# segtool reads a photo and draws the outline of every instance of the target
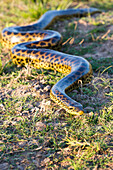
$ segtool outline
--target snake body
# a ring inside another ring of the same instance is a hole
[[[79,56],[76,56],[52,50],[52,48],[54,49],[60,46],[61,46],[62,41],[62,37],[58,32],[50,30],[43,30],[46,28],[50,25],[53,20],[58,19],[61,17],[72,16],[84,16],[88,14],[88,13],[92,14],[97,12],[101,12],[97,9],[93,8],[88,8],[90,9],[70,9],[57,11],[57,10],[53,11],[49,11],[44,14],[38,21],[38,22],[32,25],[22,26],[7,27],[3,29],[2,34],[2,41],[3,45],[8,47],[11,51],[11,57],[13,62],[18,65],[23,65],[25,66],[29,64],[36,68],[42,68],[56,70],[59,72],[66,73],[67,75],[53,86],[50,92],[50,96],[52,100],[53,100],[57,103],[69,113],[76,115],[82,115],[83,113],[83,108],[81,104],[75,101],[66,94],[67,91],[74,89],[77,84],[78,81],[81,80],[85,83],[87,82],[87,78],[90,78],[92,74],[92,68],[89,62],[85,59]]]

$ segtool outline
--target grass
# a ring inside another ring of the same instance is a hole
[[[72,116],[60,108],[57,104],[50,100],[49,93],[52,86],[64,76],[60,73],[53,71],[41,69],[37,70],[29,67],[27,68],[20,68],[13,64],[10,58],[8,51],[0,45],[0,111],[1,115],[0,124],[0,166],[5,166],[1,169],[48,169],[73,169],[77,170],[88,169],[112,169],[113,164],[112,164],[113,124],[113,75],[112,44],[112,24],[113,22],[112,17],[113,13],[112,10],[113,1],[98,0],[82,1],[73,3],[73,1],[51,1],[47,0],[34,2],[34,0],[13,1],[5,0],[0,3],[1,8],[0,23],[0,32],[5,26],[18,25],[23,25],[38,20],[38,17],[50,9],[62,9],[76,5],[82,7],[89,5],[95,7],[101,8],[104,12],[101,14],[80,18],[75,18],[59,21],[50,26],[51,29],[59,31],[64,36],[62,51],[70,54],[84,56],[92,65],[94,74],[92,80],[89,84],[85,85],[80,84],[80,87],[68,93],[72,98],[82,103],[86,113],[81,116]]]

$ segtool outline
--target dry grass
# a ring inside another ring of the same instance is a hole
[[[80,18],[75,18],[59,21],[52,25],[51,28],[59,31],[64,37],[62,51],[66,53],[83,56],[89,60],[93,66],[94,74],[92,81],[88,85],[84,86],[81,84],[80,88],[76,89],[68,95],[82,103],[85,109],[85,114],[82,116],[71,116],[50,99],[49,94],[50,88],[64,76],[60,73],[57,73],[53,71],[42,70],[38,70],[31,68],[20,68],[15,65],[9,60],[10,56],[8,51],[0,45],[0,69],[0,118],[0,169],[73,169],[77,170],[86,169],[112,169],[113,143],[113,127],[112,123],[113,117],[113,59],[112,47],[113,39],[112,19],[113,13],[110,9],[112,5],[112,1],[102,1],[92,0],[88,2],[84,1],[81,3],[74,2],[70,5],[86,6],[91,5],[102,8],[105,12],[91,16]],[[38,0],[36,5],[33,1],[15,1],[5,0],[0,3],[1,10],[0,19],[0,32],[5,26],[18,25],[23,25],[35,21],[44,12],[49,9],[67,8],[70,4],[66,1],[62,1],[54,4],[54,1],[44,1],[44,3]]]

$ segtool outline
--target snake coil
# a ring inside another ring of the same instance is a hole
[[[95,8],[90,8],[88,9],[73,9],[61,10],[57,11],[55,10],[46,12],[38,21],[38,22],[32,25],[22,26],[7,27],[3,29],[2,34],[2,42],[4,46],[9,48],[10,50],[11,48],[11,57],[14,64],[27,66],[29,64],[36,68],[42,68],[56,70],[59,72],[66,73],[67,75],[53,86],[50,92],[50,96],[52,100],[53,100],[57,103],[69,113],[76,115],[82,115],[83,113],[83,108],[81,104],[75,101],[69,97],[66,93],[69,89],[74,89],[79,79],[86,83],[87,78],[91,77],[92,73],[92,68],[89,62],[83,58],[79,56],[76,56],[59,52],[51,49],[55,49],[57,47],[61,46],[62,41],[62,37],[58,32],[50,30],[43,30],[45,29],[57,18],[69,16],[84,16],[90,14],[88,13],[93,14],[101,11]]]

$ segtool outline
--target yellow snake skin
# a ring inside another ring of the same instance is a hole
[[[71,9],[56,11],[49,11],[44,14],[38,21],[36,24],[24,26],[7,27],[3,29],[2,34],[2,42],[4,46],[10,49],[11,49],[11,56],[13,63],[17,64],[18,65],[25,66],[30,65],[38,69],[38,68],[51,69],[65,74],[67,75],[53,86],[50,92],[50,95],[51,99],[57,103],[69,113],[72,114],[77,115],[81,115],[84,113],[82,105],[68,96],[66,92],[75,88],[78,83],[79,80],[82,80],[83,83],[87,83],[90,79],[92,75],[92,68],[89,62],[83,58],[79,56],[75,56],[73,55],[67,54],[53,50],[51,49],[55,49],[61,46],[62,42],[62,37],[58,32],[50,30],[43,30],[46,28],[57,18],[58,20],[60,17],[73,16],[84,16],[90,14],[88,13],[93,14],[99,12],[101,12],[97,9],[93,8],[85,9]]]

